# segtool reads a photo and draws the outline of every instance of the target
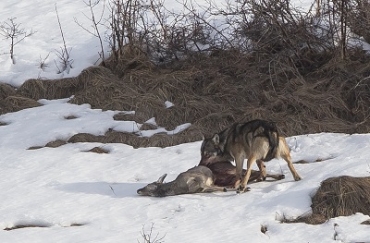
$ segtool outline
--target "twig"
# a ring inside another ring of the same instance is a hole
[[[150,229],[149,233],[145,233],[145,230],[143,225],[141,235],[143,239],[143,243],[161,243],[165,241],[161,241],[165,238],[166,235],[162,236],[163,237],[157,238],[159,237],[159,233],[156,234],[154,238],[153,233],[154,223],[152,223],[152,225]],[[140,243],[139,239],[138,242],[139,243]]]
[[[105,66],[105,60],[104,47],[102,39],[102,37],[98,28],[98,25],[100,25],[105,11],[105,0],[103,0],[103,9],[99,19],[98,20],[95,18],[94,7],[98,5],[100,2],[100,0],[94,3],[93,4],[91,0],[88,0],[88,2],[84,1],[85,5],[88,6],[90,11],[91,17],[88,17],[88,16],[84,14],[84,15],[87,19],[91,20],[93,24],[92,26],[94,30],[92,31],[91,31],[78,22],[77,18],[74,18],[75,23],[87,32],[92,35],[98,38],[100,46],[100,50],[99,54],[100,58],[102,61],[102,65]]]
[[[117,196],[117,195],[114,190],[112,186],[110,184],[109,186],[115,196]]]
[[[62,67],[60,70],[57,66],[59,73],[66,71],[69,73],[69,69],[72,68],[73,59],[70,59],[70,57],[71,47],[68,51],[65,39],[63,30],[61,24],[57,7],[57,4],[55,4],[55,9],[58,23],[62,38],[63,42],[63,47],[60,47],[61,50],[60,51],[56,51],[59,58],[61,61]]]

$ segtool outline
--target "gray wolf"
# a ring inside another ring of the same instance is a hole
[[[204,138],[201,148],[201,160],[199,164],[206,165],[218,162],[224,160],[235,160],[237,181],[235,185],[237,192],[244,192],[252,171],[252,165],[256,162],[264,178],[267,173],[263,165],[263,162],[267,162],[275,158],[282,158],[286,161],[291,172],[295,180],[297,181],[301,179],[294,167],[291,160],[291,157],[289,148],[284,137],[279,136],[278,130],[274,122],[256,119],[245,123],[236,123],[222,131],[213,135],[211,138]],[[247,165],[246,174],[242,176],[244,160],[247,159]]]
[[[172,181],[167,183],[162,183],[167,175],[165,174],[159,178],[156,182],[151,183],[146,186],[142,188],[137,190],[138,195],[148,196],[161,197],[177,195],[182,194],[201,193],[221,191],[226,191],[225,187],[221,187],[214,185],[214,179],[213,174],[211,170],[205,166],[197,166],[190,169],[185,172],[179,174],[176,179]]]

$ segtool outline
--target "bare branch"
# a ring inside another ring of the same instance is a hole
[[[11,40],[10,47],[10,51],[9,51],[13,64],[15,64],[14,53],[14,49],[15,45],[16,45],[25,39],[35,33],[35,32],[31,30],[30,32],[25,31],[24,28],[20,28],[21,24],[17,24],[15,21],[16,17],[8,18],[8,22],[3,22],[5,23],[0,24],[0,35],[4,36],[6,38],[4,39],[9,39]]]
[[[95,5],[96,7],[100,2],[100,0],[98,0],[94,2],[91,1],[93,0],[87,0],[89,1],[84,1],[85,5],[89,8],[90,12],[90,17],[84,14],[84,16],[92,22],[92,25],[93,31],[92,31],[85,27],[80,23],[78,22],[77,18],[74,18],[76,24],[86,31],[87,32],[97,38],[98,38],[100,46],[100,50],[99,54],[100,58],[102,61],[102,65],[105,66],[105,57],[103,41],[98,26],[101,25],[101,21],[102,21],[105,10],[105,0],[103,0],[103,9],[99,18],[100,19],[96,19],[94,9]]]
[[[61,35],[63,42],[63,47],[60,47],[60,51],[56,51],[56,54],[60,60],[61,67],[60,69],[57,65],[58,71],[58,73],[61,73],[65,71],[68,73],[69,73],[70,68],[72,68],[73,59],[70,59],[70,55],[71,49],[67,49],[67,47],[65,39],[63,30],[61,24],[57,7],[56,3],[55,5],[55,9],[57,17],[57,19]]]

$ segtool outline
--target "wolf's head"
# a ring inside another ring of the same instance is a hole
[[[230,158],[223,153],[223,145],[220,141],[220,138],[218,134],[215,134],[213,137],[209,138],[205,138],[201,146],[201,160],[199,164],[200,165],[206,165],[221,161],[229,160]]]

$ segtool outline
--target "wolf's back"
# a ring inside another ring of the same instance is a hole
[[[269,145],[269,149],[267,154],[263,160],[264,161],[269,161],[275,158],[276,153],[279,145],[279,135],[277,127],[275,123],[270,121],[260,120],[252,120],[254,121],[250,121],[251,129],[251,131],[254,135],[254,137],[264,137],[268,139]]]

